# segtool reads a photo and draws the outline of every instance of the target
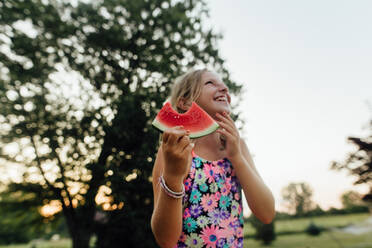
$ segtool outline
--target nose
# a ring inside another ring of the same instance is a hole
[[[225,84],[221,84],[219,88],[219,91],[224,92],[228,92],[228,89],[226,85]]]

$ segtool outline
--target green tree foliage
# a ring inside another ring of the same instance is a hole
[[[357,148],[355,151],[348,153],[347,157],[343,162],[339,162],[333,161],[331,164],[331,169],[336,170],[344,170],[356,178],[354,182],[355,185],[367,185],[370,190],[369,194],[365,195],[363,198],[365,201],[370,202],[372,207],[372,119],[369,123],[369,127],[371,134],[365,138],[353,137],[348,137],[347,141]]]
[[[60,218],[60,214],[49,216],[44,216],[40,215],[40,210],[39,206],[49,198],[40,191],[46,192],[37,185],[25,183],[20,184],[10,184],[8,190],[1,194],[1,198],[0,211],[1,215],[0,222],[0,244],[23,243],[27,242],[32,239],[39,238],[47,238],[58,232],[58,233],[65,236],[65,223],[63,218]]]
[[[33,192],[29,193],[23,192],[19,192],[16,199],[11,199],[5,195],[4,193],[2,197],[6,197],[6,199],[1,199],[2,203],[0,206],[0,211],[1,215],[0,222],[0,244],[8,244],[20,242],[26,242],[34,236],[37,232],[42,233],[45,225],[42,224],[42,218],[39,213],[35,205],[32,201],[38,200],[34,197],[29,195],[34,193]],[[23,216],[23,211],[27,211],[27,215]],[[17,199],[23,199],[19,203],[17,202]],[[22,208],[18,205],[18,204],[22,204]]]
[[[314,209],[314,203],[311,198],[313,194],[313,191],[310,185],[304,182],[299,182],[301,183],[290,183],[289,185],[282,189],[282,197],[285,202],[286,202],[288,210],[292,213],[297,216],[303,216],[308,212]]]
[[[260,221],[257,217],[252,214],[249,218],[249,221],[255,230],[254,238],[261,241],[265,245],[269,245],[276,239],[275,226],[275,221],[274,221],[269,224],[265,224]]]
[[[155,247],[149,224],[153,205],[152,201],[151,172],[157,147],[158,133],[149,125],[168,94],[173,79],[191,67],[198,65],[206,65],[217,71],[233,92],[239,92],[240,88],[231,80],[217,49],[217,42],[221,37],[212,30],[203,27],[202,22],[209,15],[204,1],[142,0],[69,1],[65,0],[6,0],[0,2],[0,157],[3,166],[18,166],[20,173],[17,180],[10,182],[2,194],[0,204],[23,203],[29,200],[36,209],[53,201],[59,201],[74,247],[88,247],[88,243],[93,234],[97,234],[97,247]],[[106,202],[98,205],[97,194],[105,188]],[[31,192],[28,197],[16,197]]]
[[[363,204],[362,199],[362,195],[359,193],[355,191],[350,190],[343,193],[340,198],[341,198],[341,203],[342,201],[343,208],[350,208],[355,206],[359,206]]]

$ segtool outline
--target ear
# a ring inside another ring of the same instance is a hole
[[[182,110],[186,112],[191,106],[192,105],[190,101],[186,101],[184,98],[181,98],[178,102],[177,107]]]

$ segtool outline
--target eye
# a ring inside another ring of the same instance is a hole
[[[204,83],[206,84],[205,85],[209,84],[213,84],[213,82],[212,81],[208,81]]]

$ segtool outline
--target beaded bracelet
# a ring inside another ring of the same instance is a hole
[[[182,185],[182,191],[180,192],[175,192],[170,189],[169,188],[166,184],[164,179],[162,175],[159,178],[159,183],[160,185],[164,190],[166,194],[173,198],[177,198],[176,199],[184,197],[185,193],[185,188],[183,184]]]

